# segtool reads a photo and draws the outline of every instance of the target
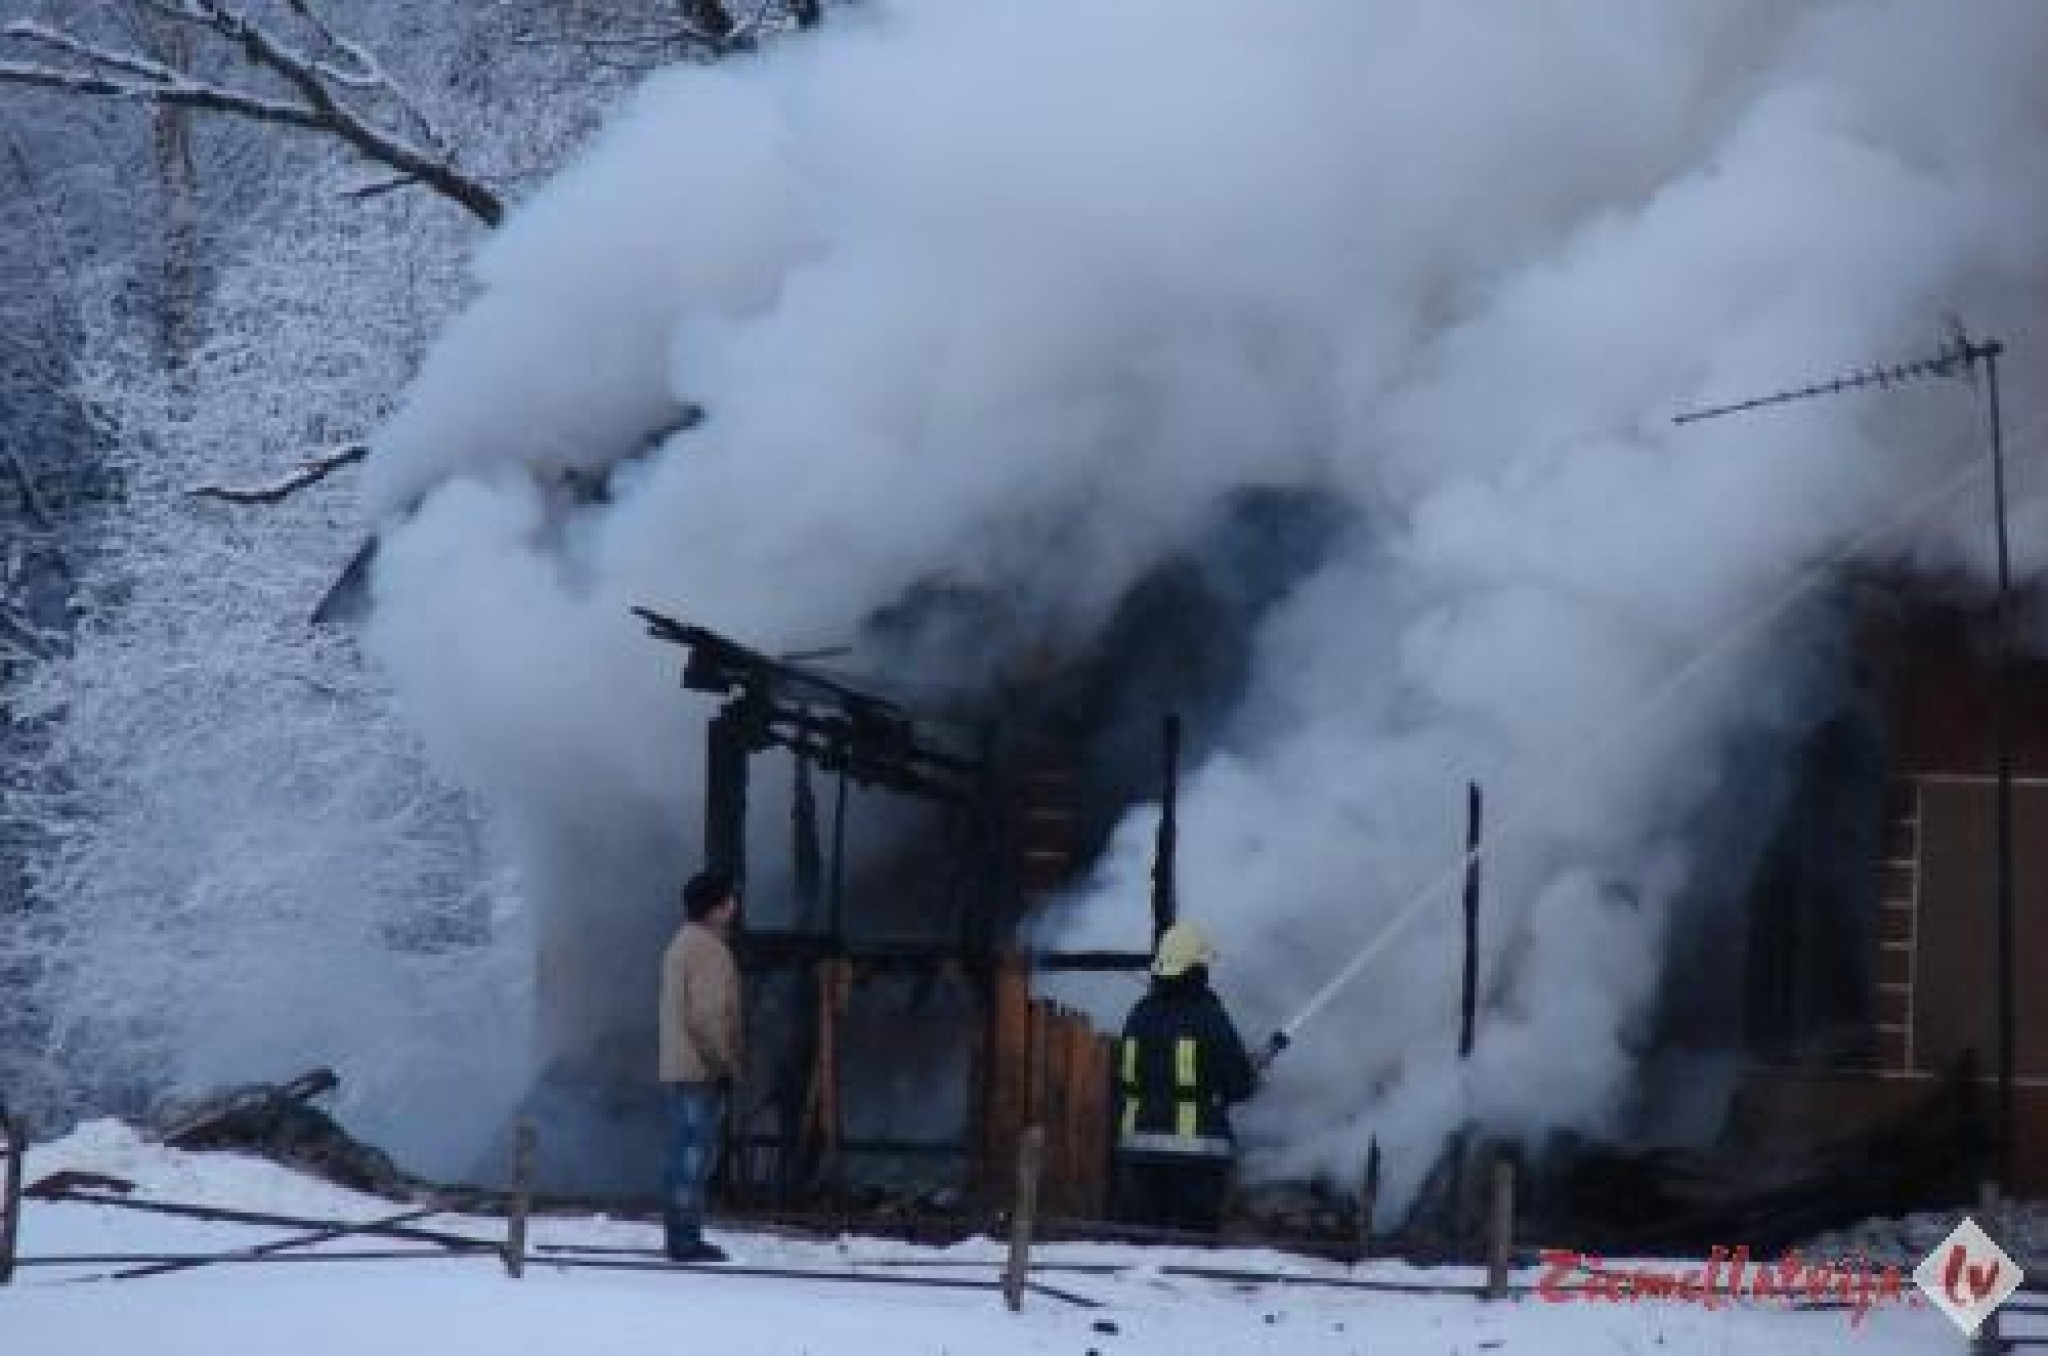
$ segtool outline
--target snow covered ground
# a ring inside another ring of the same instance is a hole
[[[1099,1356],[1372,1353],[1376,1356],[1590,1356],[1595,1353],[1931,1356],[1967,1350],[1963,1337],[1931,1308],[1891,1304],[1852,1324],[1847,1313],[1751,1304],[1709,1310],[1668,1300],[1619,1304],[1374,1293],[1309,1284],[1245,1284],[1173,1274],[1177,1265],[1284,1273],[1294,1278],[1467,1282],[1471,1274],[1377,1263],[1351,1268],[1257,1251],[1207,1251],[1084,1244],[1047,1245],[1033,1252],[1045,1283],[1099,1308],[1036,1292],[1011,1314],[996,1290],[760,1277],[704,1270],[605,1270],[562,1267],[563,1248],[652,1249],[659,1241],[652,1226],[600,1218],[536,1219],[527,1275],[512,1280],[494,1255],[456,1255],[430,1244],[355,1236],[285,1253],[341,1254],[418,1247],[419,1258],[215,1265],[126,1280],[106,1279],[130,1263],[28,1264],[0,1294],[0,1354],[78,1356],[133,1352],[161,1356],[233,1356],[276,1351],[315,1356],[584,1353],[860,1356],[909,1353],[1056,1353]],[[139,1184],[131,1199],[193,1203],[252,1212],[359,1221],[391,1217],[404,1207],[323,1184],[254,1158],[168,1151],[109,1121],[30,1151],[29,1181],[66,1169],[114,1175]],[[27,1201],[19,1246],[25,1259],[143,1254],[214,1254],[258,1246],[305,1230],[206,1222],[71,1201]],[[818,1243],[752,1232],[713,1230],[739,1264],[878,1278],[911,1275],[992,1281],[1002,1249],[986,1239],[938,1250],[865,1237]],[[504,1220],[431,1215],[410,1226],[498,1241]],[[634,1252],[590,1253],[589,1258],[642,1262]]]

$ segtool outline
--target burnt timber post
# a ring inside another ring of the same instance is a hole
[[[1466,867],[1463,900],[1464,924],[1464,946],[1459,1053],[1461,1058],[1470,1058],[1474,1047],[1478,966],[1478,921],[1480,901],[1480,855],[1482,812],[1482,793],[1478,783],[1468,783],[1468,825]]]
[[[1163,729],[1163,777],[1161,811],[1155,848],[1152,902],[1154,944],[1174,924],[1177,913],[1175,862],[1177,847],[1177,783],[1182,721],[1176,713],[1165,717]]]
[[[707,726],[707,743],[704,851],[707,868],[725,873],[736,883],[743,881],[745,873],[749,750],[742,711],[737,703],[727,706]]]
[[[1357,1233],[1357,1252],[1359,1261],[1371,1257],[1374,1238],[1374,1220],[1376,1215],[1381,1175],[1381,1151],[1376,1135],[1369,1140],[1362,1182]]]
[[[15,1269],[23,1186],[24,1158],[26,1147],[23,1126],[8,1115],[4,1103],[0,1103],[0,1285],[10,1283]]]

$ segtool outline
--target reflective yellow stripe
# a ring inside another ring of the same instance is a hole
[[[1138,1103],[1135,1097],[1125,1097],[1121,1129],[1122,1136],[1128,1137],[1136,1133],[1136,1129],[1138,1110]]]
[[[1191,1037],[1182,1037],[1175,1042],[1175,1074],[1177,1089],[1186,1092],[1193,1092],[1197,1086],[1197,1042]]]
[[[1197,1135],[1198,1125],[1198,1106],[1193,1100],[1181,1100],[1176,1103],[1176,1133],[1183,1137],[1192,1138]]]

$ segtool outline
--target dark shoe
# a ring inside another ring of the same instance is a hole
[[[669,1247],[666,1252],[670,1261],[681,1263],[720,1263],[728,1260],[727,1254],[720,1248],[708,1242],[700,1241],[695,1243]]]

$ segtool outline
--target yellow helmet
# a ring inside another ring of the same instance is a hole
[[[1151,970],[1155,976],[1166,978],[1182,975],[1196,965],[1206,965],[1216,960],[1216,953],[1203,931],[1195,923],[1182,921],[1174,923],[1160,937]]]

